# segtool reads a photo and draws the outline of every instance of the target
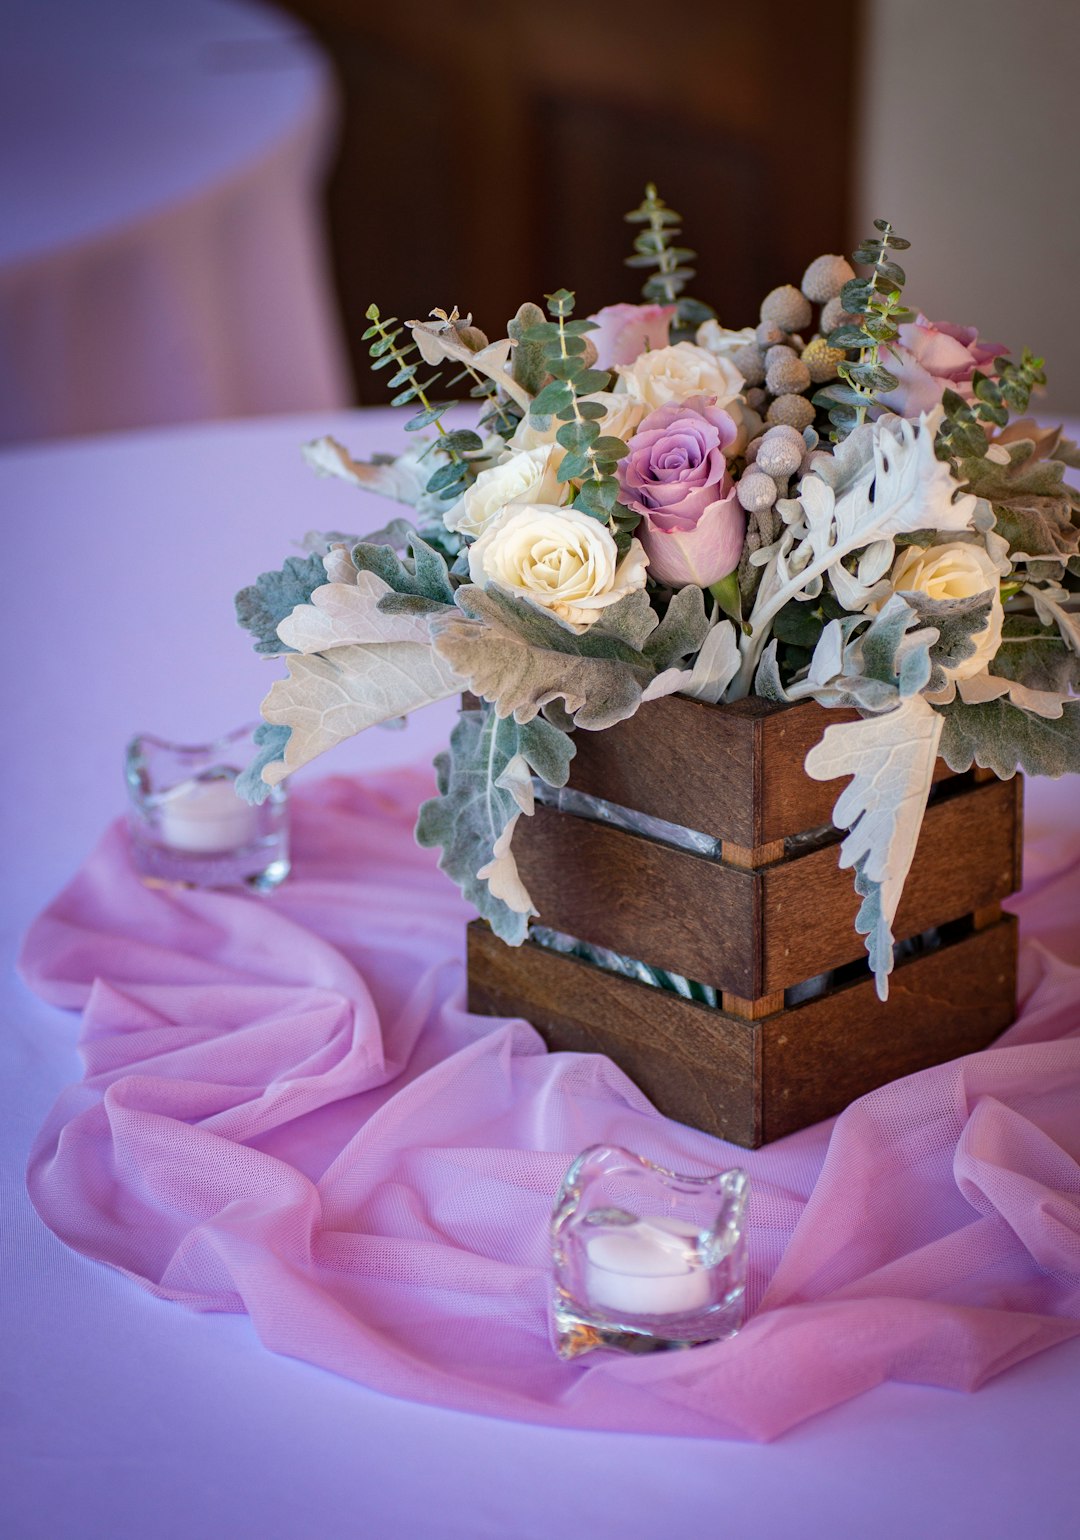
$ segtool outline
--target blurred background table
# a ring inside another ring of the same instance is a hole
[[[216,417],[341,407],[351,398],[324,248],[320,196],[336,111],[329,69],[299,22],[244,0],[186,0],[178,7],[135,0],[14,0],[4,8],[0,75],[0,442]]]
[[[666,1534],[737,1535],[769,1540],[874,1534],[876,1540],[1013,1540],[1018,1534],[1060,1540],[1076,1535],[1075,1431],[1080,1413],[1080,1338],[1014,1367],[971,1396],[890,1383],[806,1423],[771,1445],[580,1432],[501,1422],[391,1399],[261,1347],[246,1317],[194,1314],[154,1299],[125,1278],[66,1249],[36,1218],[22,1180],[29,1143],[60,1089],[78,1077],[75,1017],[35,1000],[9,971],[19,937],[32,917],[72,874],[124,800],[120,761],[125,738],[141,727],[181,738],[203,738],[249,718],[279,664],[257,659],[231,616],[234,588],[280,560],[307,526],[365,531],[385,521],[388,505],[337,482],[315,482],[298,454],[303,440],[329,431],[362,455],[401,443],[400,416],[375,412],[161,430],[0,453],[0,505],[21,510],[8,558],[23,577],[8,600],[8,632],[23,640],[21,671],[9,685],[0,789],[5,877],[0,923],[5,958],[0,1046],[0,1183],[4,1204],[4,1373],[0,1404],[0,1485],[11,1540],[184,1540],[196,1533],[288,1540],[359,1535],[420,1540],[650,1540]],[[424,761],[444,742],[456,711],[448,700],[416,716],[401,733],[371,732],[336,751],[314,774]],[[1029,838],[1078,826],[1077,779],[1028,785]]]

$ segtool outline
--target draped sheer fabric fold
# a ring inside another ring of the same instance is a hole
[[[751,1154],[661,1118],[622,1073],[603,1057],[549,1054],[528,1024],[471,1017],[464,1009],[463,901],[410,836],[416,805],[430,782],[420,773],[314,783],[294,797],[296,875],[274,896],[145,890],[130,870],[124,829],[117,825],[27,935],[21,969],[34,991],[82,1015],[83,1081],[64,1092],[38,1137],[29,1166],[29,1190],[44,1221],[72,1247],[191,1309],[248,1312],[264,1344],[394,1395],[490,1415],[572,1427],[764,1439],[888,1379],[970,1390],[1022,1359],[1080,1331],[1080,839],[1029,850],[1030,882],[1020,905],[1025,927],[1024,1012],[998,1047],[894,1083],[858,1101],[838,1119]],[[547,1219],[564,1169],[583,1146],[612,1140],[687,1172],[740,1163],[750,1170],[750,1320],[736,1339],[684,1354],[558,1362],[546,1341]]]

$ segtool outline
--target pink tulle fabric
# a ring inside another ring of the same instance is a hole
[[[607,1059],[546,1052],[528,1024],[477,1018],[464,1011],[463,901],[410,838],[414,812],[430,781],[420,771],[361,781],[333,777],[294,797],[295,876],[273,897],[144,889],[130,869],[124,830],[117,825],[27,936],[23,975],[49,1001],[81,1011],[85,1079],[62,1095],[33,1149],[28,1185],[43,1220],[72,1247],[191,1309],[247,1312],[264,1344],[396,1396],[490,1415],[573,1427],[764,1439],[888,1379],[967,1389],[1080,1330],[1080,839],[1029,854],[1022,1018],[996,1048],[908,1078],[863,1098],[837,1119],[750,1154],[664,1119]],[[750,1320],[735,1339],[689,1352],[636,1359],[597,1355],[563,1365],[549,1349],[546,1325],[549,1212],[565,1168],[585,1145],[612,1140],[686,1172],[742,1163],[750,1170]]]

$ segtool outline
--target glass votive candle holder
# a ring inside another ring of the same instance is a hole
[[[583,1152],[573,1163],[564,1180],[552,1218],[553,1289],[550,1307],[551,1340],[558,1355],[567,1360],[598,1348],[633,1353],[686,1348],[727,1338],[739,1329],[743,1319],[746,1263],[744,1216],[749,1178],[738,1168],[699,1177],[677,1174],[616,1146],[595,1146]]]
[[[289,872],[287,795],[283,787],[274,787],[264,803],[252,807],[235,790],[241,762],[250,757],[252,728],[249,724],[212,742],[198,745],[175,744],[144,733],[128,744],[125,760],[132,856],[135,867],[146,882],[212,888],[245,885],[260,891],[274,888]]]

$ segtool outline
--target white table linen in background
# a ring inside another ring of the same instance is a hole
[[[334,99],[327,65],[295,22],[265,7],[229,0],[8,0],[0,45],[0,443],[227,416],[340,408],[351,395],[320,226],[318,194],[332,138]]]

